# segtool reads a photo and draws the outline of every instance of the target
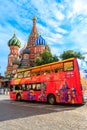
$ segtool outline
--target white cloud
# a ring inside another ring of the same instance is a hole
[[[74,4],[73,5],[73,13],[76,14],[78,13],[87,14],[87,0],[75,0]]]
[[[60,52],[60,49],[55,47],[52,47],[51,50],[51,52],[55,55],[59,56]]]
[[[87,26],[84,26],[84,24],[79,25],[75,26],[75,29],[74,27],[69,36],[69,40],[70,38],[73,42],[74,43],[76,44],[78,48],[80,47],[87,46],[87,37],[86,39],[87,35]],[[78,45],[79,45],[79,46],[78,47]]]
[[[68,32],[68,31],[62,28],[58,27],[57,29],[56,27],[56,32],[59,32],[63,34],[67,34]]]
[[[79,15],[85,15],[86,17],[87,13],[87,0],[75,0],[71,2],[70,1],[67,14],[67,18],[74,18]]]

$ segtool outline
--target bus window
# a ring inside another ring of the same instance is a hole
[[[21,85],[15,85],[15,90],[22,90],[22,89]]]
[[[46,91],[46,83],[44,82],[42,83],[41,84],[41,88],[44,87]]]
[[[46,74],[50,73],[51,69],[51,67],[49,66],[44,66],[46,67],[42,67],[41,70],[41,74],[44,75],[42,74]]]
[[[64,65],[64,71],[67,71],[74,70],[74,65],[73,61],[68,61],[70,62],[65,62]]]
[[[52,71],[56,73],[59,72],[63,71],[63,68],[56,68]]]
[[[19,86],[17,85],[15,85],[15,90],[19,90]]]
[[[38,83],[36,85],[36,90],[41,90],[41,85],[42,84]]]
[[[17,74],[17,78],[20,78],[18,79],[23,78],[23,72],[21,72]]]
[[[17,78],[17,72],[14,76],[14,78]]]
[[[20,90],[21,89],[19,85],[14,85],[11,87],[11,91],[16,90]]]
[[[39,74],[40,76],[40,71],[36,72],[37,77]]]
[[[24,90],[25,92],[26,88],[24,83],[22,86],[22,90]]]
[[[27,84],[26,87],[27,85],[27,90],[30,90],[31,88],[31,84]]]
[[[31,76],[36,76],[37,75],[34,71],[33,73],[32,71]]]
[[[44,72],[49,73],[50,73],[50,70],[47,70]]]
[[[14,91],[15,89],[15,85],[11,85],[10,87],[10,91]]]
[[[63,71],[63,63],[60,63],[52,65],[52,71],[56,73],[59,72]]]
[[[30,77],[30,71],[25,71],[24,73],[24,77]]]
[[[36,84],[32,84],[32,89],[35,90],[36,88]]]
[[[50,73],[50,70],[45,70],[41,71],[42,76],[43,75],[47,75],[46,74]]]

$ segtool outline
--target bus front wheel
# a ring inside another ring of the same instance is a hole
[[[52,93],[50,96],[49,94],[47,100],[49,104],[54,105],[56,103],[56,99],[54,95]]]
[[[16,98],[17,101],[21,101],[21,95],[19,93]]]

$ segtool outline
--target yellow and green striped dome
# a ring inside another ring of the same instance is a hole
[[[16,36],[15,32],[13,36],[8,42],[8,46],[18,46],[20,48],[21,43]]]

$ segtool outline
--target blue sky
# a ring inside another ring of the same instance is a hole
[[[32,27],[32,19],[36,14],[37,20],[37,27],[38,31],[46,41],[50,47],[53,54],[55,54],[59,56],[64,50],[68,50],[70,49],[75,51],[79,51],[82,53],[87,52],[87,0],[0,0],[0,48],[0,71],[3,76],[6,69],[7,63],[7,59],[9,52],[9,48],[7,44],[9,39],[11,39],[14,33],[14,29],[16,29],[16,34],[18,38],[21,42],[21,49],[27,41]]]

